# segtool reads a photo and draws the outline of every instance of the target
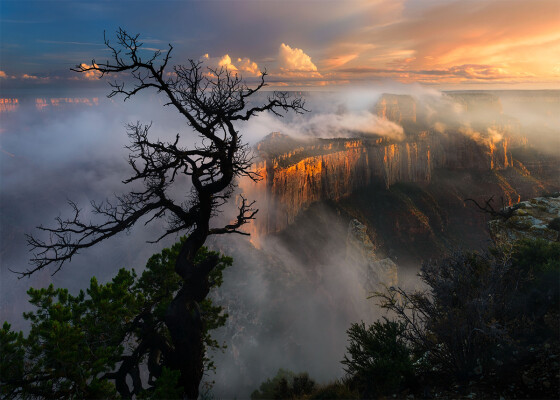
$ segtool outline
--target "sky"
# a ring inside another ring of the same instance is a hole
[[[79,75],[68,70],[73,65],[106,60],[108,53],[103,43],[104,30],[110,41],[119,26],[131,33],[140,34],[147,52],[159,49],[166,51],[170,42],[174,47],[172,62],[181,64],[190,59],[201,60],[211,66],[223,66],[237,71],[250,82],[266,69],[270,86],[316,88],[353,85],[358,86],[393,81],[459,89],[502,88],[560,89],[560,1],[425,0],[271,1],[102,1],[49,1],[1,0],[0,8],[0,89],[36,88],[67,88],[102,85],[94,74]]]

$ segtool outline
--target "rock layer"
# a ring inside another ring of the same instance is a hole
[[[249,229],[255,234],[278,232],[293,222],[298,213],[317,200],[337,200],[373,183],[382,182],[388,187],[398,182],[430,182],[434,168],[485,170],[499,170],[511,166],[511,157],[508,153],[508,138],[503,138],[496,142],[491,139],[473,138],[460,133],[446,135],[425,131],[405,141],[393,142],[383,138],[298,140],[281,134],[272,134],[259,144],[260,161],[254,165],[254,171],[263,178],[256,183],[247,178],[240,182],[241,189],[250,198],[256,199],[260,210],[257,220]],[[274,152],[273,148],[282,148],[282,153]]]

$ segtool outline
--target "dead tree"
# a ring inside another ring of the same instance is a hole
[[[464,200],[465,203],[469,201],[473,203],[480,211],[491,215],[494,218],[500,218],[506,220],[513,216],[514,211],[519,208],[519,205],[507,206],[504,204],[503,197],[502,199],[502,207],[497,210],[492,206],[494,200],[494,196],[492,196],[484,201],[484,205],[479,204],[476,200],[469,198]]]
[[[293,111],[300,114],[305,111],[303,99],[281,92],[273,92],[261,106],[250,106],[248,99],[265,86],[265,71],[257,85],[251,88],[236,74],[226,69],[207,69],[199,62],[190,60],[187,65],[174,66],[171,72],[167,70],[173,48],[170,44],[165,56],[158,50],[146,59],[138,37],[120,29],[116,33],[117,44],[113,45],[105,38],[105,43],[111,53],[111,60],[104,63],[92,62],[92,66],[78,65],[73,71],[80,72],[97,71],[101,76],[128,73],[132,76],[131,83],[110,82],[112,89],[108,97],[123,95],[125,100],[145,89],[153,89],[166,96],[168,106],[174,107],[186,120],[186,124],[200,136],[200,144],[190,148],[183,147],[184,140],[179,133],[173,142],[152,141],[149,136],[150,125],[131,124],[126,127],[131,141],[128,161],[135,174],[123,183],[142,182],[144,189],[132,191],[111,201],[92,203],[94,213],[102,217],[104,222],[96,224],[81,221],[79,208],[72,202],[73,216],[68,219],[58,218],[55,227],[37,227],[49,235],[48,241],[28,234],[27,241],[33,252],[32,267],[20,275],[27,276],[50,265],[57,271],[81,251],[130,228],[141,219],[147,218],[147,222],[167,217],[168,225],[165,232],[155,242],[169,235],[183,233],[187,235],[175,266],[175,271],[182,279],[182,287],[168,308],[165,321],[172,339],[172,351],[168,351],[170,367],[180,371],[180,383],[187,398],[197,399],[203,372],[204,347],[202,333],[203,329],[199,305],[209,292],[209,274],[217,264],[217,257],[195,263],[195,255],[210,235],[244,233],[239,229],[256,215],[254,204],[241,197],[238,213],[231,223],[221,227],[210,227],[211,219],[232,196],[236,178],[244,176],[254,179],[259,179],[250,169],[252,161],[249,149],[242,143],[240,134],[235,125],[239,121],[246,121],[259,113],[268,111],[278,115],[282,112]],[[180,204],[168,194],[180,175],[187,176],[192,184],[192,189]]]

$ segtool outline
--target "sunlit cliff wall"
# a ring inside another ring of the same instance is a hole
[[[241,189],[251,198],[256,199],[260,211],[256,221],[249,228],[255,235],[280,231],[293,222],[298,214],[312,203],[321,200],[338,200],[370,185],[390,187],[397,183],[430,183],[436,169],[490,172],[495,176],[494,185],[500,188],[506,203],[512,204],[520,200],[519,188],[524,184],[509,182],[500,171],[507,169],[519,170],[526,180],[544,190],[544,186],[532,177],[529,170],[537,172],[551,168],[541,159],[529,160],[524,166],[518,158],[514,162],[510,149],[527,146],[527,138],[523,136],[519,120],[504,113],[500,97],[494,93],[468,91],[464,92],[447,92],[437,101],[418,102],[413,96],[404,95],[383,94],[372,110],[379,118],[390,120],[402,126],[405,132],[403,141],[377,136],[361,136],[357,138],[322,139],[300,139],[276,133],[271,134],[257,145],[256,151],[260,159],[253,167],[264,178],[257,183],[246,180],[240,182]]]
[[[298,213],[317,200],[337,200],[374,182],[382,181],[388,187],[398,182],[429,182],[434,168],[489,170],[507,168],[510,164],[506,138],[496,142],[489,138],[477,140],[459,133],[446,135],[432,132],[423,132],[412,140],[390,143],[383,139],[373,139],[321,140],[320,145],[315,142],[297,146],[293,151],[272,155],[261,151],[261,161],[253,166],[263,179],[255,183],[245,178],[240,183],[241,190],[250,198],[256,199],[260,210],[256,221],[249,229],[252,233],[259,234],[279,231],[293,222]],[[268,139],[278,142],[294,140],[286,136],[276,134]]]

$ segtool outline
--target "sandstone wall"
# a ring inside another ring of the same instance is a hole
[[[262,160],[253,167],[262,178],[258,183],[244,178],[240,183],[241,189],[248,198],[255,199],[260,210],[256,222],[248,229],[255,234],[278,232],[293,222],[298,213],[315,201],[324,200],[337,200],[375,181],[383,181],[387,187],[398,182],[429,182],[434,168],[440,167],[454,169],[502,169],[510,166],[511,158],[508,154],[507,138],[495,143],[489,139],[478,140],[459,134],[444,136],[440,134],[424,132],[411,141],[391,143],[378,139],[322,141],[320,145],[299,146],[291,151],[271,157],[261,153]],[[274,136],[274,140],[279,141],[278,136]]]

